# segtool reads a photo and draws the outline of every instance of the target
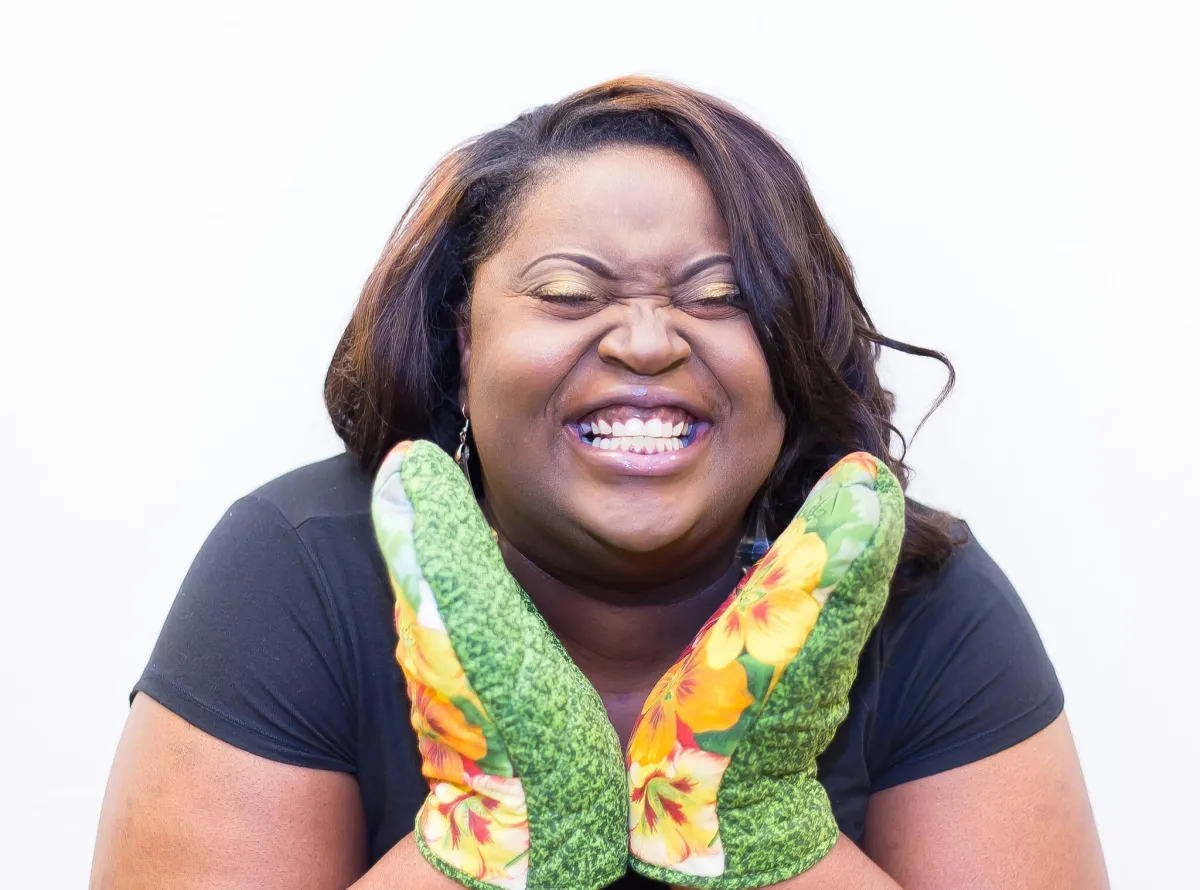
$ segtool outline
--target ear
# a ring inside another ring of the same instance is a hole
[[[456,337],[460,355],[460,381],[458,397],[460,405],[466,406],[467,400],[471,346],[468,309],[465,309],[458,314]]]

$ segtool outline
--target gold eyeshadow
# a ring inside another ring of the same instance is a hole
[[[696,299],[703,299],[708,300],[715,299],[734,300],[740,297],[740,291],[736,285],[729,283],[722,282],[707,285],[699,289],[696,295]]]
[[[603,298],[591,285],[570,277],[564,277],[551,280],[532,287],[529,292],[533,296],[549,299],[564,297],[589,297],[597,299]],[[695,301],[714,301],[718,300],[735,301],[740,298],[741,292],[737,285],[729,282],[715,282],[710,284],[687,290],[675,298],[684,303]]]
[[[593,299],[598,299],[597,295],[587,288],[573,285],[549,285],[535,288],[531,291],[531,295],[540,299],[582,298]]]
[[[591,292],[592,288],[584,282],[574,278],[564,277],[549,280],[534,287],[533,291],[541,295],[576,294],[582,291]]]

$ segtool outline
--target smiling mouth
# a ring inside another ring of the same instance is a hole
[[[573,425],[584,443],[598,449],[643,454],[662,454],[686,449],[696,441],[698,434],[709,425],[679,408],[672,407],[644,408],[625,406],[612,406],[592,412]]]

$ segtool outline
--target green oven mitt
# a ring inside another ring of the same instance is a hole
[[[507,569],[466,478],[448,455],[429,441],[399,443],[384,460],[375,480],[371,510],[375,533],[394,588],[398,660],[403,670],[430,794],[416,817],[415,841],[432,866],[469,888],[589,890],[606,886],[625,873],[628,861],[627,788],[619,742],[598,694],[572,661]]]
[[[818,482],[793,521],[652,691],[636,724],[627,755],[631,866],[640,873],[678,886],[743,890],[780,882],[807,870],[830,851],[839,834],[827,795],[818,781],[816,761],[845,717],[860,654],[885,605],[904,530],[904,499],[900,485],[880,460],[859,452],[840,461]]]

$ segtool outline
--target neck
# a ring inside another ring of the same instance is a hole
[[[644,589],[633,592],[573,582],[550,575],[502,539],[501,548],[507,567],[526,592],[580,669],[604,697],[636,696],[638,705],[661,675],[666,671],[712,614],[725,601],[743,573],[735,559],[726,557],[682,580],[656,589]]]

